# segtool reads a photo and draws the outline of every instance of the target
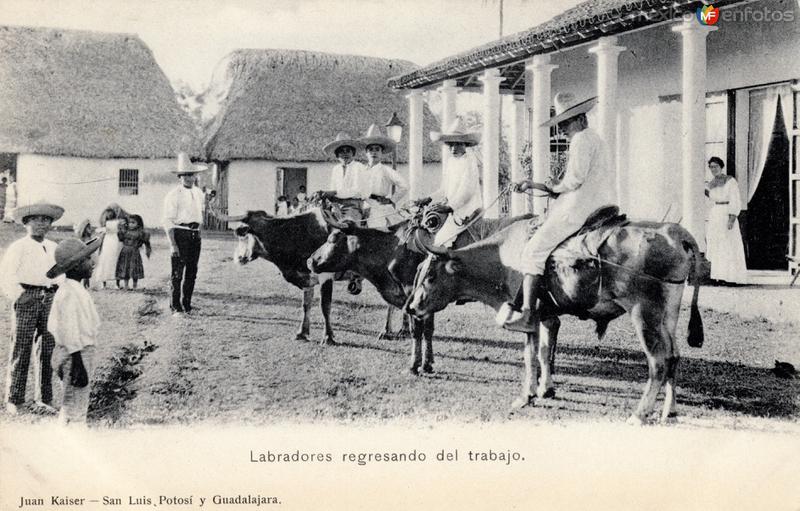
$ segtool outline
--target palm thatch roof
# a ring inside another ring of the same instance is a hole
[[[219,103],[219,111],[207,130],[206,155],[211,160],[255,159],[310,162],[328,160],[321,148],[341,131],[361,136],[373,122],[383,126],[396,111],[407,126],[407,100],[403,94],[394,92],[385,85],[389,77],[416,69],[413,64],[405,61],[294,50],[265,50],[243,49],[232,52],[218,65],[205,98],[207,104]],[[431,126],[438,126],[432,114],[425,107],[424,120],[423,157],[425,161],[439,161],[440,149],[430,141],[428,135]],[[408,152],[405,139],[398,148],[398,159],[403,162]]]
[[[180,149],[198,157],[201,153],[200,139],[188,115],[180,109],[168,80],[156,62],[150,49],[135,35],[42,28],[0,26],[0,109],[3,113],[0,125],[0,152],[42,154],[102,158],[124,157],[145,158],[173,157]]]
[[[427,87],[448,79],[456,79],[459,86],[479,86],[472,75],[488,68],[500,68],[502,76],[507,79],[501,83],[501,89],[519,94],[524,93],[524,65],[522,61],[538,54],[546,54],[583,44],[601,37],[619,34],[668,21],[679,21],[684,15],[693,13],[705,4],[702,0],[587,0],[538,25],[441,60],[404,74],[398,75],[388,81],[389,86],[395,89],[409,89]],[[712,3],[717,7],[730,6],[747,0],[716,0]]]

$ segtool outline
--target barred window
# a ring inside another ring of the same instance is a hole
[[[120,169],[119,174],[119,195],[138,195],[138,187],[139,183],[138,176],[138,169]]]

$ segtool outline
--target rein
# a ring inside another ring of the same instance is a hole
[[[456,225],[463,228],[454,235],[443,241],[446,243],[456,239],[459,235],[465,231],[468,231],[473,238],[474,241],[479,241],[485,237],[483,236],[477,238],[469,229],[474,224],[485,216],[486,212],[504,196],[511,192],[511,185],[507,185],[488,206],[466,224],[461,226],[454,217],[454,221]],[[481,231],[481,235],[486,234]]]

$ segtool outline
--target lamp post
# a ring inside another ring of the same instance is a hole
[[[386,126],[388,136],[396,143],[392,153],[392,167],[395,171],[397,167],[397,144],[399,144],[402,138],[403,129],[404,125],[399,119],[396,112],[393,112],[392,116],[385,126]]]

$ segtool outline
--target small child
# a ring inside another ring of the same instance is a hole
[[[144,271],[143,262],[140,250],[144,245],[145,251],[145,255],[149,260],[151,253],[151,247],[149,239],[149,234],[145,232],[141,216],[135,214],[129,216],[127,224],[125,228],[118,231],[118,238],[122,244],[122,247],[117,261],[116,272],[116,278],[118,282],[123,281],[125,290],[129,289],[129,280],[132,280],[132,289],[136,289],[138,284],[138,280],[144,278]]]
[[[284,195],[282,195],[277,198],[276,211],[276,217],[287,217],[289,214],[289,203],[287,197]]]
[[[87,244],[76,238],[69,238],[59,243],[55,250],[55,265],[47,272],[48,278],[53,278],[65,272],[67,278],[55,293],[47,324],[49,332],[54,336],[55,344],[52,360],[52,366],[62,383],[63,397],[59,420],[63,425],[72,422],[85,424],[88,411],[91,378],[96,366],[95,344],[99,330],[100,322],[96,308],[90,293],[81,285],[81,280],[91,276],[94,264],[90,255],[102,245],[102,238],[92,240]]]

